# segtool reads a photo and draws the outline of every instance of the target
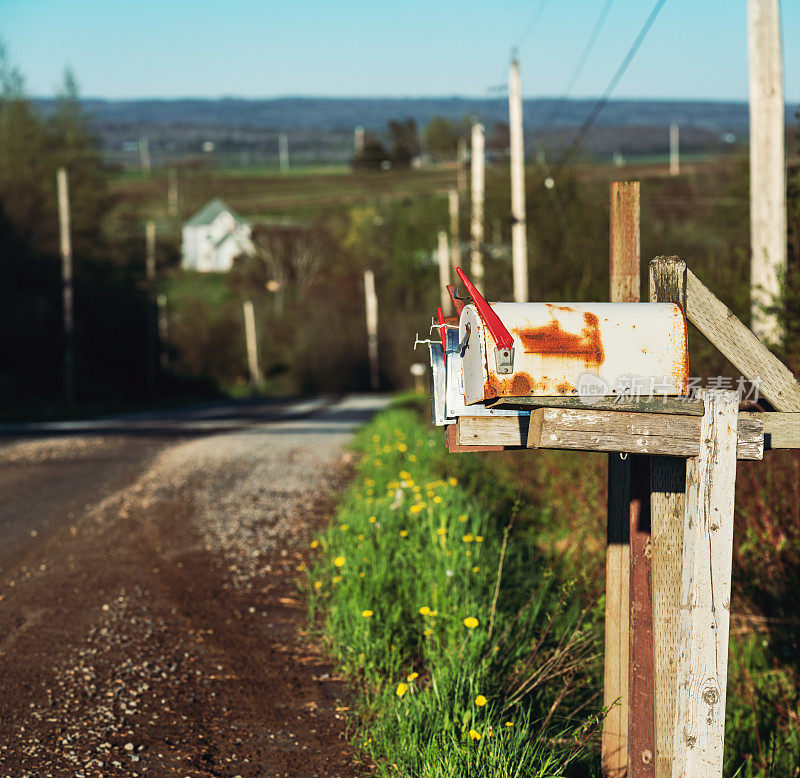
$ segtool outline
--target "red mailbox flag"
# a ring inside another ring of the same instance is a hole
[[[501,320],[461,269],[457,267],[456,272],[466,288],[480,315],[490,332],[498,348],[503,349],[512,349],[514,341],[512,336]]]

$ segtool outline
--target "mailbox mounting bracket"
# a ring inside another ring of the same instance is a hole
[[[514,350],[514,346],[507,348],[495,347],[495,353],[497,372],[499,374],[509,374],[513,372]]]

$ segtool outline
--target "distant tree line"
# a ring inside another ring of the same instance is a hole
[[[458,123],[438,115],[432,117],[420,133],[414,119],[390,120],[387,125],[388,144],[374,133],[365,134],[363,148],[353,156],[353,168],[358,169],[374,170],[385,169],[402,169],[410,167],[413,160],[423,154],[431,161],[437,162],[456,159],[460,140],[467,145],[470,141],[473,118],[464,116]],[[509,132],[507,123],[498,122],[491,127],[486,140],[486,148],[489,153],[506,155],[509,143]]]

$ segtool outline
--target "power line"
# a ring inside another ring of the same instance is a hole
[[[666,0],[658,0],[620,65],[601,96],[595,104],[591,112],[562,156],[555,168],[555,173],[559,172],[580,147],[591,128],[608,101],[613,91],[626,71],[660,12]]]
[[[547,4],[548,0],[539,0],[539,1],[522,33],[511,48],[510,57],[512,60],[516,58],[518,50],[532,33],[538,23]],[[497,85],[490,86],[487,90],[489,93],[499,94],[507,92],[507,84],[502,83],[506,76],[505,65],[503,73]]]
[[[569,96],[591,53],[608,16],[614,0],[606,0],[592,31],[576,64],[567,82],[560,99],[555,105],[544,123],[544,127],[550,125],[555,119],[564,103]]]
[[[547,4],[547,0],[540,0],[523,32],[514,44],[512,48],[512,59],[517,49],[518,50],[535,28]]]

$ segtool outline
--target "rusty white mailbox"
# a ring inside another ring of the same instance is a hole
[[[462,309],[459,322],[459,349],[462,359],[464,399],[467,405],[509,397],[575,396],[584,398],[624,394],[642,396],[685,395],[688,383],[688,357],[686,322],[681,306],[669,303],[496,303],[490,306],[463,274],[459,273],[473,301]]]

